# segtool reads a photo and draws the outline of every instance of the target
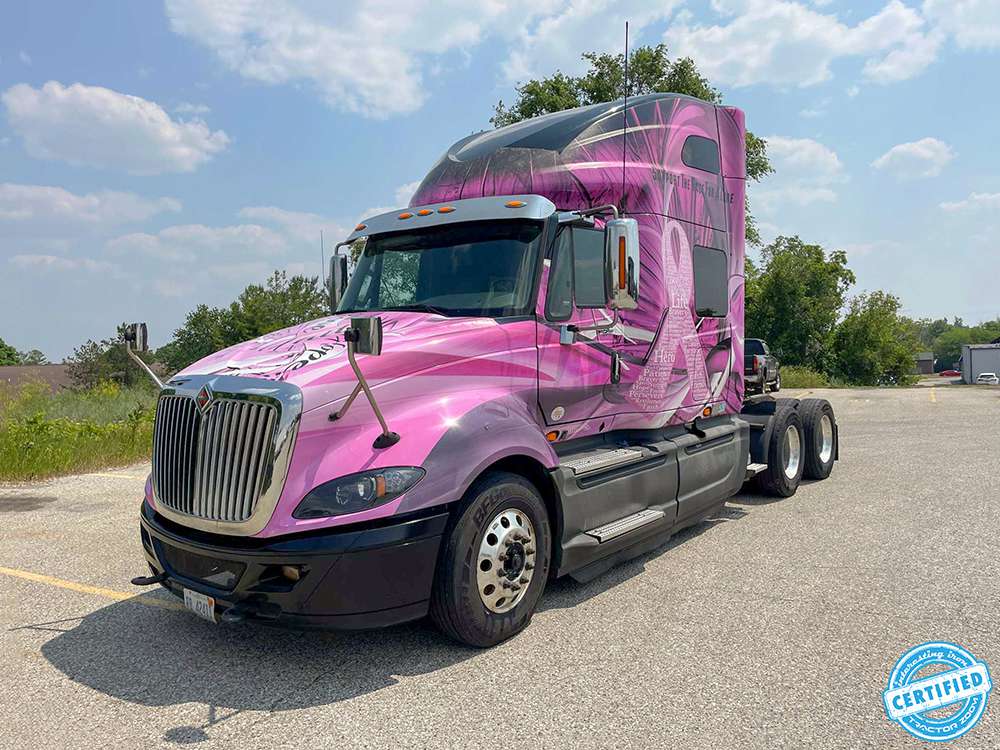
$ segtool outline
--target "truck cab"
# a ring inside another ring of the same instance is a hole
[[[152,471],[141,512],[141,538],[150,573],[134,582],[162,584],[205,618],[233,623],[257,620],[307,627],[372,627],[429,615],[450,636],[477,647],[496,644],[526,627],[548,580],[566,575],[587,581],[620,561],[661,545],[671,534],[713,513],[754,474],[766,491],[788,496],[804,476],[826,477],[837,455],[837,426],[828,403],[744,401],[743,354],[744,129],[742,112],[677,95],[658,94],[561,112],[460,140],[431,168],[409,206],[363,220],[338,246],[330,281],[331,315],[223,350],[180,372],[165,383],[157,408]],[[348,282],[343,270],[349,256],[354,267]]]

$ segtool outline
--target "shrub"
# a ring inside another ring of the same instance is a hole
[[[151,448],[156,394],[147,388],[124,388],[112,383],[103,383],[84,391],[67,391],[51,394],[44,384],[30,383],[18,388],[0,389],[0,481],[28,480],[127,464],[148,458]]]
[[[782,382],[782,387],[789,388],[820,388],[829,387],[832,385],[824,374],[806,367],[798,366],[783,366],[780,370]]]

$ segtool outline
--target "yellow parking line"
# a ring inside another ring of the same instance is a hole
[[[141,476],[120,474],[96,472],[92,472],[83,476],[92,476],[110,478],[116,478],[132,480],[144,481],[148,478],[145,476]]]
[[[167,609],[184,610],[183,606],[176,602],[144,597],[134,594],[88,585],[28,571],[0,566],[0,574],[31,581],[55,587],[62,588],[82,593],[94,595],[117,601],[128,601]]]
[[[930,400],[933,404],[937,402],[936,394],[936,390],[933,386],[929,389],[930,391]]]

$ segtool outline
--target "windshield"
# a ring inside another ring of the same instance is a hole
[[[481,222],[426,229],[418,232],[370,237],[366,244],[338,310],[344,312],[412,309],[448,315],[502,317],[529,313],[542,222]]]

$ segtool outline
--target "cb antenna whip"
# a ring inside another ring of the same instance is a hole
[[[622,137],[622,186],[620,204],[623,214],[625,209],[626,169],[627,145],[627,115],[628,93],[628,60],[629,56],[628,39],[628,20],[625,24],[624,78],[623,128]]]

